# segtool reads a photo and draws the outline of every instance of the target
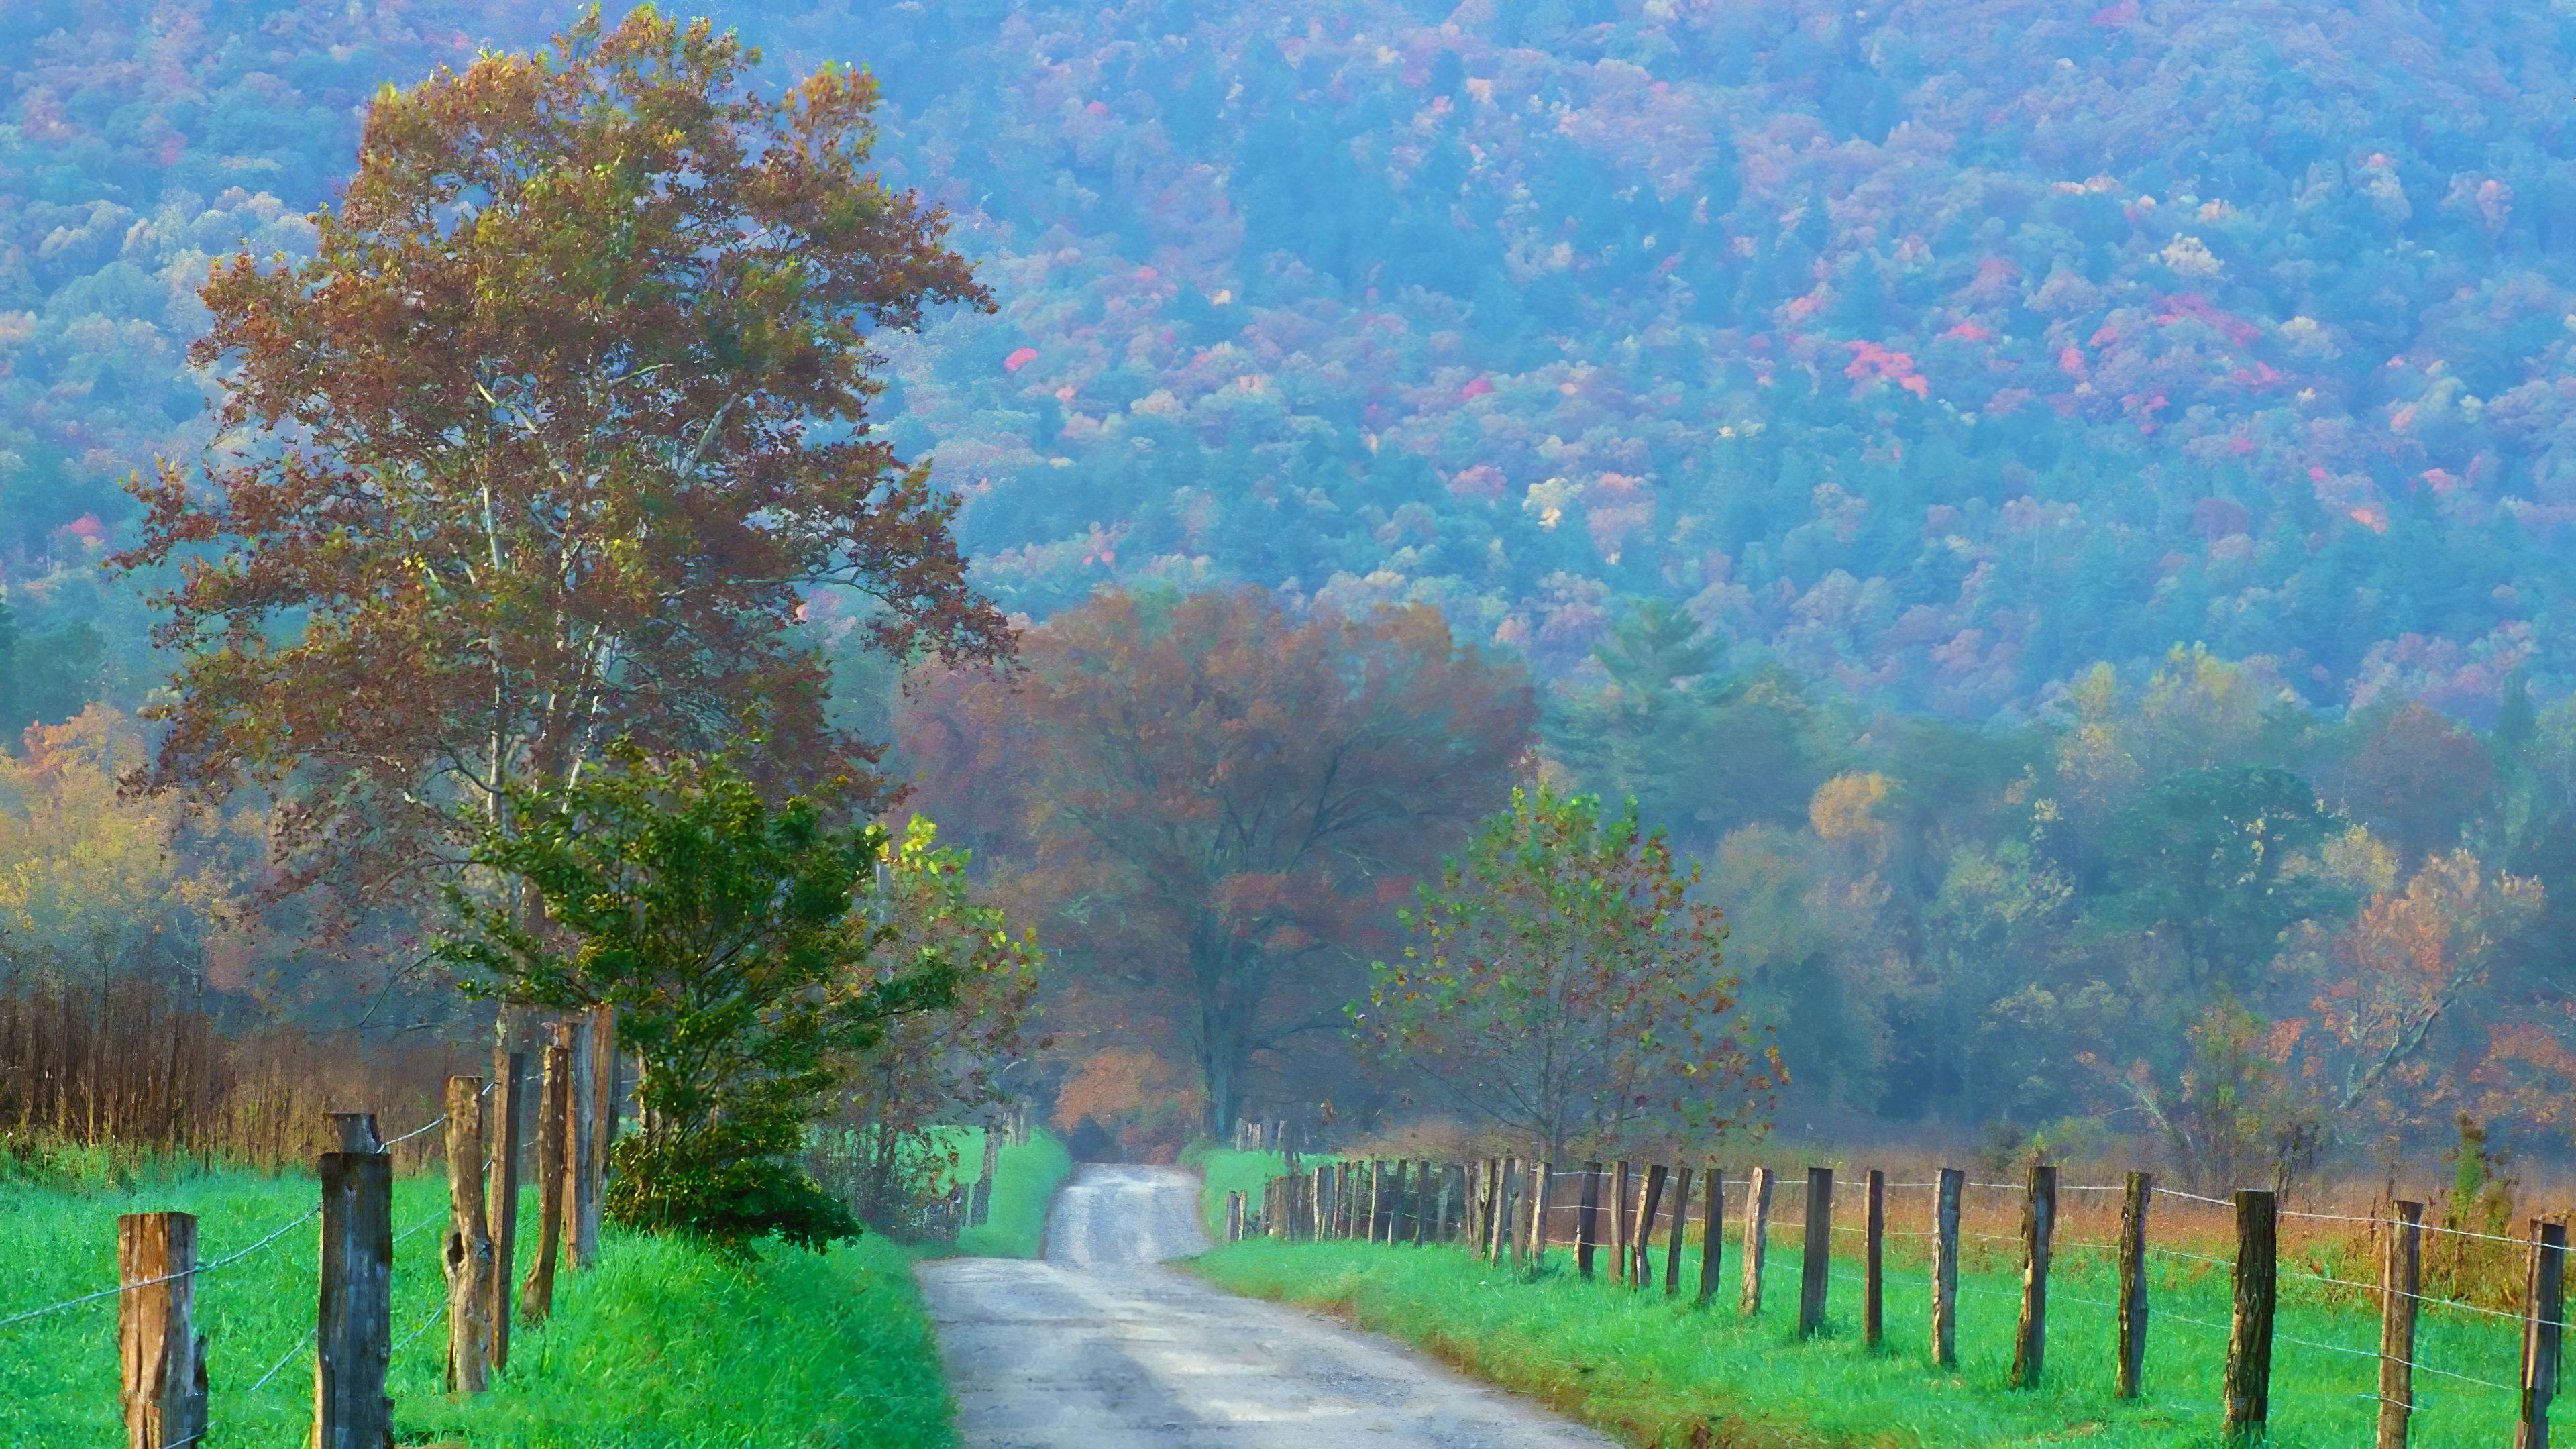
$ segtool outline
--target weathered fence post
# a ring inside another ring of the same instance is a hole
[[[1632,1287],[1640,1291],[1650,1288],[1653,1281],[1650,1248],[1668,1172],[1664,1165],[1656,1164],[1648,1168],[1633,1235],[1633,1270],[1630,1275]]]
[[[122,1214],[118,1221],[118,1269],[122,1289],[118,1301],[118,1336],[122,1375],[122,1400],[129,1449],[171,1449],[202,1437],[207,1429],[206,1341],[193,1328],[193,1293],[197,1256],[197,1218],[185,1212]]]
[[[1435,1187],[1435,1179],[1446,1179],[1442,1164],[1423,1159],[1416,1164],[1412,1244],[1418,1247],[1425,1246],[1431,1241],[1433,1219],[1440,1209],[1439,1189]]]
[[[2277,1286],[2277,1205],[2274,1192],[2242,1189],[2235,1194],[2239,1249],[2234,1269],[2234,1304],[2224,1385],[2226,1443],[2232,1446],[2259,1444],[2265,1432]]]
[[[1873,1350],[1881,1346],[1883,1339],[1884,1279],[1885,1175],[1882,1169],[1868,1169],[1865,1176],[1864,1229],[1863,1334],[1864,1347]]]
[[[1632,1166],[1626,1159],[1616,1159],[1613,1166],[1611,1207],[1614,1262],[1614,1281],[1624,1286],[1629,1282],[1631,1266],[1630,1257],[1630,1239],[1632,1234],[1631,1203]]]
[[[392,1441],[391,1404],[384,1391],[391,1346],[391,1160],[384,1153],[324,1153],[318,1162],[321,1182],[319,1299],[316,1335],[315,1449],[383,1449]]]
[[[1229,1190],[1226,1199],[1226,1209],[1224,1225],[1225,1241],[1229,1243],[1239,1243],[1243,1237],[1243,1193],[1239,1190]]]
[[[1594,1260],[1598,1244],[1599,1199],[1603,1165],[1597,1161],[1587,1160],[1583,1166],[1583,1183],[1578,1210],[1577,1239],[1577,1260],[1579,1276],[1587,1280],[1594,1276],[1595,1266]]]
[[[1502,1242],[1502,1235],[1493,1231],[1502,1210],[1502,1158],[1485,1158],[1483,1175],[1476,1183],[1476,1255],[1488,1263],[1494,1262],[1494,1245]]]
[[[330,1124],[330,1134],[338,1151],[350,1153],[370,1153],[384,1150],[377,1130],[375,1114],[366,1112],[332,1112],[327,1114]]]
[[[486,1216],[492,1235],[493,1259],[487,1301],[491,1320],[490,1369],[496,1373],[506,1368],[509,1350],[515,1243],[518,1217],[519,1160],[521,1153],[522,1078],[526,1054],[495,1048],[496,1085],[492,1094],[493,1122],[489,1209]]]
[[[589,1269],[596,1251],[596,1203],[595,1067],[592,1034],[579,1021],[566,1021],[558,1026],[559,1039],[569,1048],[569,1078],[565,1101],[566,1126],[564,1215],[561,1225],[563,1259],[577,1272]]]
[[[1514,1157],[1507,1165],[1503,1193],[1503,1213],[1499,1228],[1498,1255],[1506,1259],[1516,1271],[1530,1266],[1530,1253],[1526,1230],[1525,1205],[1530,1199],[1535,1163]]]
[[[1704,1237],[1699,1279],[1694,1307],[1705,1309],[1712,1301],[1722,1275],[1723,1227],[1726,1205],[1723,1167],[1711,1161],[1705,1168],[1706,1198]]]
[[[998,1161],[1002,1138],[997,1128],[988,1128],[983,1135],[983,1147],[981,1167],[971,1218],[974,1224],[981,1225],[989,1221],[991,1196],[998,1173]]]
[[[603,1214],[612,1147],[618,1132],[620,1114],[619,1045],[616,1006],[604,1002],[590,1009],[588,1024],[591,1038],[594,1088],[593,1128],[595,1140],[592,1171],[589,1215],[583,1223],[587,1252],[595,1256]],[[988,1131],[986,1157],[988,1169],[997,1147]]]
[[[1961,1208],[1964,1174],[1961,1169],[1943,1168],[1938,1173],[1934,1219],[1934,1260],[1931,1288],[1930,1330],[1933,1364],[1944,1369],[1957,1367],[1955,1342]]]
[[[1534,1272],[1544,1265],[1549,1227],[1547,1216],[1550,1203],[1553,1172],[1552,1162],[1539,1161],[1532,1164],[1528,1186],[1524,1195],[1528,1203],[1525,1230],[1516,1234],[1516,1241],[1524,1239],[1528,1242],[1527,1265]]]
[[[451,1393],[479,1393],[487,1390],[492,1311],[486,1299],[492,1284],[493,1250],[485,1214],[482,1079],[467,1075],[447,1078],[445,1140],[451,1200],[450,1226],[442,1244],[442,1262],[446,1273],[449,1328],[447,1387]]]
[[[1664,1275],[1664,1294],[1669,1298],[1677,1295],[1689,1216],[1693,1171],[1685,1166],[1674,1169],[1674,1198],[1671,1215]]]
[[[520,1287],[519,1312],[523,1325],[540,1325],[549,1317],[564,1207],[567,1110],[565,1100],[569,1075],[569,1049],[559,1041],[544,1050],[540,1079],[537,1168],[540,1199],[536,1257]]]
[[[2035,1164],[2030,1168],[2023,1217],[2024,1281],[2009,1385],[2021,1389],[2037,1388],[2041,1380],[2046,1340],[2046,1299],[2056,1203],[2056,1168],[2047,1164]]]
[[[2531,1243],[2521,1378],[2520,1409],[2515,1442],[2516,1449],[2547,1449],[2550,1440],[2549,1413],[2559,1366],[2562,1334],[2563,1276],[2568,1237],[2565,1224],[2535,1217],[2530,1223]]]
[[[2149,1316],[2146,1275],[2146,1243],[2147,1221],[2152,1198],[2152,1175],[2133,1170],[2126,1175],[2119,1243],[2119,1276],[2115,1398],[2134,1399],[2141,1395]]]
[[[1828,1305],[1834,1175],[1830,1168],[1812,1166],[1808,1169],[1802,1245],[1802,1274],[1798,1332],[1801,1337],[1810,1337],[1823,1329]]]
[[[2407,1449],[2410,1428],[2414,1343],[2421,1287],[2421,1228],[2424,1206],[2420,1202],[2395,1201],[2383,1246],[2382,1279],[2383,1302],[2376,1449]]]
[[[1752,1169],[1748,1190],[1742,1249],[1743,1263],[1739,1311],[1741,1316],[1750,1317],[1759,1314],[1762,1300],[1763,1274],[1767,1249],[1767,1227],[1775,1179],[1769,1169],[1758,1166]]]

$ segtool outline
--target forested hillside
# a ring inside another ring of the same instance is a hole
[[[946,207],[996,304],[873,337],[890,387],[866,414],[904,458],[934,457],[980,589],[1024,620],[1073,722],[1156,667],[1189,726],[1316,717],[1334,679],[1531,667],[1481,718],[1491,804],[1526,738],[1551,779],[1625,796],[1706,866],[1751,1017],[1778,1033],[1800,1109],[2149,1125],[2198,1152],[2309,1154],[2325,1127],[2423,1137],[2457,1109],[2549,1127],[2576,1067],[2576,1005],[2562,959],[2576,888],[2576,139],[2564,119],[2576,16],[2538,5],[2283,7],[2242,0],[2126,0],[2092,11],[2014,0],[1846,9],[1799,3],[1134,4],[821,2],[728,9],[778,79],[855,58],[884,81],[874,169]],[[570,4],[22,0],[0,14],[0,730],[14,741],[9,850],[62,866],[62,899],[0,895],[20,934],[109,955],[93,923],[174,920],[113,951],[229,989],[266,981],[270,955],[207,924],[257,883],[255,809],[198,837],[108,783],[145,745],[131,718],[163,680],[140,577],[101,569],[141,528],[121,479],[156,455],[198,456],[214,381],[187,364],[211,257],[309,251],[377,87],[543,38]],[[783,669],[824,653],[839,723],[891,740],[917,797],[1085,970],[1121,955],[1064,887],[1088,848],[1046,836],[1049,791],[1119,799],[1068,742],[1052,776],[1024,748],[1029,699],[950,679],[896,701],[847,591],[816,591],[778,625]],[[1253,1094],[1313,1101],[1348,1078],[1336,1027],[1405,890],[1476,812],[1443,804],[1444,832],[1354,854],[1240,953],[1288,986],[1229,1028]],[[1117,992],[1103,1019],[1161,1069],[1209,1047],[1186,1009]],[[1244,641],[1339,619],[1415,664],[1288,665]],[[1179,593],[1250,584],[1216,612],[1307,621],[1157,643]],[[1205,881],[1210,920],[1251,908],[1239,860]],[[1387,691],[1419,728],[1458,704]],[[132,889],[66,865],[114,849]],[[1125,1087],[1180,1113],[1150,1072]]]
[[[896,348],[895,436],[969,499],[960,528],[1000,601],[1043,616],[1107,580],[1240,578],[1340,600],[1421,599],[1555,672],[1580,663],[1624,598],[1671,597],[1717,630],[1867,700],[1973,718],[2033,709],[2097,659],[2136,667],[2180,641],[2262,659],[2314,705],[2414,696],[2481,719],[2516,663],[2554,695],[2568,672],[2576,183],[2562,111],[2576,23],[2541,5],[2290,7],[2208,0],[2070,9],[2018,0],[1857,8],[1801,3],[1074,5],[1026,3],[744,5],[718,15],[768,46],[775,71],[854,57],[884,77],[889,175],[951,206],[1003,310],[939,323]],[[29,0],[0,15],[8,84],[0,157],[0,546],[21,631],[19,714],[60,713],[82,693],[65,661],[97,655],[135,688],[140,614],[85,570],[132,520],[115,480],[154,450],[197,446],[203,388],[182,363],[208,254],[305,245],[304,212],[345,172],[369,91],[492,43],[528,43],[575,8],[431,0],[375,5]]]

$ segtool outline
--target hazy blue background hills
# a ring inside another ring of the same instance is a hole
[[[782,71],[854,58],[885,78],[887,170],[951,207],[1002,308],[890,342],[901,442],[938,455],[988,586],[1011,607],[1044,615],[1108,580],[1247,578],[1349,603],[1420,598],[1556,673],[1579,669],[1628,599],[1669,598],[1737,645],[1861,701],[1973,718],[2030,714],[2098,659],[2129,670],[2195,640],[2321,707],[2413,697],[2484,724],[2506,671],[2522,666],[2543,698],[2567,691],[2576,551],[2576,182],[2567,117],[2576,6],[2125,0],[2094,12],[2028,0],[1851,7],[1788,3],[969,4],[722,6]],[[144,683],[141,610],[89,570],[131,523],[116,478],[152,454],[201,444],[203,388],[183,363],[209,254],[304,245],[300,218],[349,166],[367,94],[493,44],[526,45],[575,7],[439,0],[370,4],[19,0],[0,27],[0,563],[18,636],[9,725]]]

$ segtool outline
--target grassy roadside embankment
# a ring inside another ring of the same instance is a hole
[[[444,1288],[436,1254],[447,1205],[444,1179],[429,1173],[395,1184],[394,1339],[389,1385],[403,1437],[522,1449],[731,1449],[756,1444],[945,1449],[954,1437],[934,1345],[910,1273],[912,1251],[875,1235],[823,1255],[776,1248],[736,1263],[678,1241],[608,1230],[595,1271],[558,1276],[555,1317],[545,1328],[514,1332],[511,1365],[488,1396],[453,1404],[443,1392]],[[220,1259],[283,1230],[269,1245],[199,1278],[196,1321],[210,1341],[210,1430],[229,1445],[295,1449],[310,1433],[312,1381],[310,1334],[316,1296],[312,1182],[237,1171],[170,1176],[132,1167],[89,1171],[72,1155],[41,1183],[0,1181],[0,1319],[115,1284],[115,1221],[120,1212],[178,1210],[200,1215],[201,1261]],[[120,1435],[114,1294],[0,1329],[0,1444],[41,1449],[110,1443]],[[518,1263],[534,1253],[534,1194],[522,1209]]]
[[[1805,1343],[1794,1336],[1801,1253],[1797,1223],[1774,1220],[1760,1317],[1739,1317],[1740,1245],[1730,1231],[1719,1298],[1704,1312],[1676,1300],[1576,1277],[1570,1249],[1551,1248],[1548,1270],[1534,1278],[1482,1264],[1463,1248],[1256,1241],[1219,1248],[1191,1265],[1216,1287],[1334,1313],[1419,1347],[1481,1379],[1539,1398],[1634,1445],[1684,1445],[1706,1424],[1713,1444],[1746,1446],[1896,1445],[1959,1449],[2083,1442],[2109,1449],[2178,1449],[2217,1443],[2231,1287],[2226,1264],[2160,1256],[2153,1269],[2145,1398],[2126,1404],[2112,1399],[2113,1266],[2102,1253],[2061,1247],[2052,1275],[2046,1372],[2033,1392],[2006,1386],[2020,1285],[2015,1245],[1972,1240],[1964,1256],[1956,1373],[1933,1370],[1928,1356],[1928,1275],[1921,1239],[1890,1235],[1884,1347],[1873,1353],[1859,1343],[1860,1263],[1837,1257],[1827,1335]],[[2376,1411],[2376,1304],[2361,1294],[2322,1300],[2308,1284],[2285,1281],[2276,1334],[2269,1443],[2277,1449],[2321,1449],[2369,1442]],[[2502,1385],[2516,1381],[2520,1338],[2514,1322],[2458,1312],[2426,1312],[2418,1334],[2416,1443],[2510,1443],[2515,1395],[2431,1372],[2436,1368]],[[1254,1168],[1203,1154],[1215,1203]],[[1685,1282],[1696,1281],[1698,1247],[1687,1249]]]
[[[1042,1256],[1046,1214],[1054,1191],[1071,1174],[1072,1164],[1065,1144],[1045,1132],[1032,1132],[1028,1143],[1002,1146],[997,1157],[996,1176],[987,1222],[960,1230],[956,1250],[963,1255],[1031,1259]],[[970,1182],[980,1168],[984,1133],[982,1128],[945,1128],[948,1144],[955,1149],[958,1177]]]
[[[1179,1156],[1180,1166],[1201,1172],[1202,1184],[1199,1206],[1202,1223],[1212,1241],[1221,1241],[1227,1193],[1231,1191],[1243,1191],[1257,1212],[1265,1183],[1286,1173],[1284,1154],[1271,1151],[1238,1151],[1200,1142],[1184,1149]]]

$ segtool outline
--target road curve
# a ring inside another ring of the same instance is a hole
[[[1159,1261],[1207,1248],[1196,1215],[1197,1179],[1176,1169],[1085,1164],[1051,1209],[1045,1262],[963,1258],[922,1264],[919,1272],[958,1407],[964,1449],[1319,1449],[1348,1444],[1404,1449],[1607,1449],[1612,1441],[1549,1416],[1389,1342],[1296,1310],[1221,1293]]]

